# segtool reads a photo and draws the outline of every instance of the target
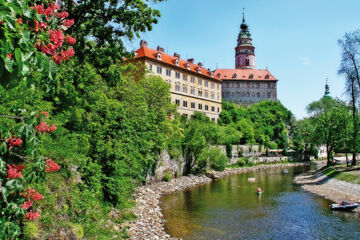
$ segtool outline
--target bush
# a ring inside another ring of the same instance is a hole
[[[238,159],[237,164],[237,165],[241,167],[244,166],[248,165],[249,163],[249,157],[242,157]]]
[[[172,174],[168,172],[166,172],[163,177],[162,180],[166,182],[170,182],[172,178]]]
[[[34,239],[38,237],[39,231],[38,227],[37,226],[34,222],[25,222],[24,225],[23,229],[23,233],[24,239]]]
[[[226,143],[226,155],[230,160],[232,157],[232,144],[230,143]]]
[[[210,168],[217,171],[223,171],[228,161],[227,157],[225,155],[221,150],[220,148],[211,148],[209,151],[209,156]]]
[[[241,167],[246,165],[246,163],[244,159],[240,159],[237,161],[237,165]]]
[[[270,149],[278,149],[278,145],[274,142],[269,142],[269,143],[268,145]]]

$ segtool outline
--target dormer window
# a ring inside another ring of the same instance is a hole
[[[265,77],[265,79],[270,79],[268,78],[270,77],[268,73]]]
[[[187,69],[190,70],[190,66],[191,66],[188,62],[187,67]]]
[[[235,72],[232,77],[233,78],[237,78],[237,74]]]
[[[177,66],[179,66],[179,59],[176,59],[175,64]]]
[[[219,78],[220,78],[221,74],[219,72],[216,76]]]
[[[198,67],[198,73],[201,73],[201,67]]]
[[[211,77],[214,77],[214,73],[212,71],[211,73]]]
[[[254,77],[254,75],[252,74],[250,74],[249,79],[253,79]]]
[[[161,54],[160,51],[157,55],[157,60],[161,60]]]

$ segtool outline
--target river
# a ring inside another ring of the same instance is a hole
[[[360,239],[360,218],[357,213],[333,212],[328,207],[331,202],[307,192],[303,191],[300,187],[293,184],[294,176],[307,170],[308,166],[288,168],[289,172],[286,176],[281,174],[281,169],[270,169],[235,175],[178,193],[164,196],[161,201],[164,216],[167,221],[166,230],[173,237],[178,237],[185,240],[240,239]],[[260,196],[256,195],[255,190],[260,185],[265,192]],[[248,178],[256,178],[256,182],[249,182]]]

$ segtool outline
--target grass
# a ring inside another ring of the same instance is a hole
[[[360,170],[360,168],[348,167],[347,168],[345,164],[341,164],[341,165],[325,167],[322,169],[321,170],[322,173],[327,176],[338,180],[345,181],[351,183],[360,184],[360,174],[352,174],[351,172],[355,170]]]

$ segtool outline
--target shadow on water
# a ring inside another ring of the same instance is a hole
[[[204,239],[208,240],[215,239],[356,239],[355,235],[360,237],[360,217],[355,213],[331,212],[328,207],[331,202],[303,191],[293,183],[294,176],[309,169],[306,167],[289,168],[289,172],[286,176],[281,174],[281,169],[270,169],[232,176],[176,194],[164,196],[162,200],[163,213],[167,221],[166,227],[169,234],[174,237],[180,237],[186,240]],[[256,195],[255,190],[260,185],[265,192],[260,196]],[[257,182],[247,182],[250,177],[255,177]]]

